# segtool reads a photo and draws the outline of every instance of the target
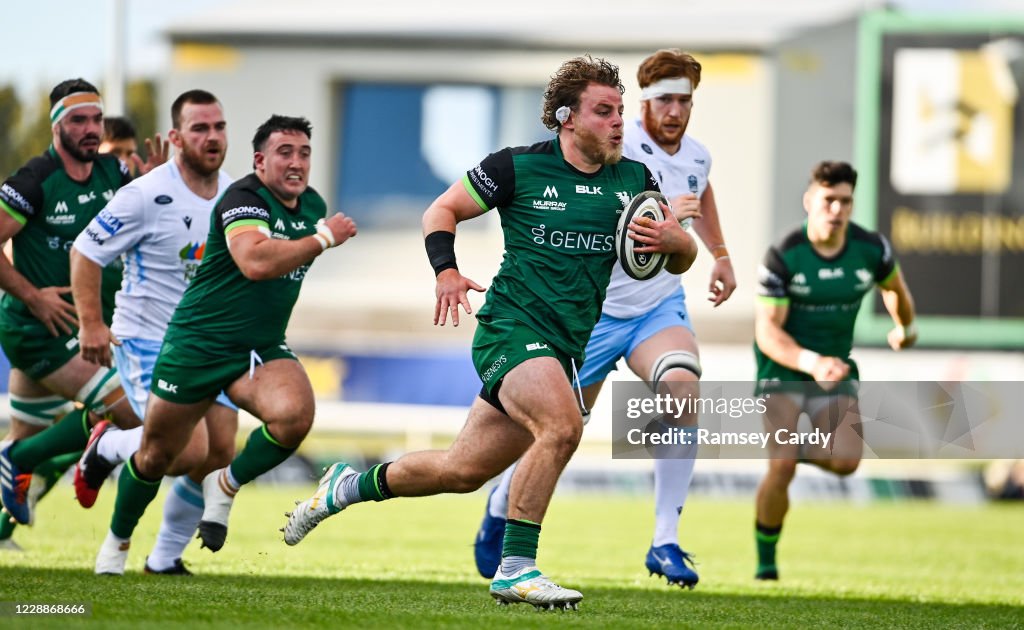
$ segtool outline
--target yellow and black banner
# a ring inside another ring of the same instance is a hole
[[[1016,348],[1024,346],[1024,28],[1024,23],[1001,20],[918,20],[889,16],[868,21],[866,52],[860,62],[875,64],[874,81],[865,85],[862,67],[861,104],[878,114],[860,118],[859,133],[870,183],[862,198],[874,207],[875,228],[889,237],[913,293],[921,323],[930,325],[931,345]],[[880,300],[873,309],[876,323],[887,318]],[[980,331],[979,319],[995,325]]]

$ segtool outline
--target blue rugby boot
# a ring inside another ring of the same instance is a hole
[[[691,568],[694,564],[692,557],[676,544],[667,544],[656,547],[652,546],[647,553],[645,564],[651,575],[657,575],[665,577],[669,585],[675,584],[685,588],[693,589],[699,581],[699,575]]]
[[[4,509],[15,522],[24,525],[32,525],[31,507],[28,494],[32,479],[31,471],[23,472],[11,460],[9,450],[14,445],[14,441],[4,443],[0,449],[0,496]]]
[[[490,502],[494,492],[498,490],[497,485],[491,492],[486,503],[484,516],[474,542],[474,552],[475,560],[478,571],[482,577],[489,579],[494,577],[501,562],[502,546],[507,522],[505,518],[492,516],[489,509]]]

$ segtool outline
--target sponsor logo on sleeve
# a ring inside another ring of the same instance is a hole
[[[256,206],[240,206],[224,211],[221,216],[225,225],[233,221],[243,219],[256,219],[268,222],[270,221],[270,214],[268,210],[264,208]]]
[[[96,243],[101,246],[105,244],[106,238],[103,236],[95,229],[91,225],[84,230],[85,234],[88,238]]]
[[[492,195],[498,193],[498,185],[483,169],[479,164],[474,167],[470,173],[471,180],[482,187],[489,191]]]
[[[4,183],[0,189],[0,197],[10,205],[14,206],[27,214],[34,214],[34,209],[24,197],[8,183]]]
[[[104,209],[96,216],[96,223],[111,236],[115,235],[124,225],[122,221],[116,217],[108,210]]]

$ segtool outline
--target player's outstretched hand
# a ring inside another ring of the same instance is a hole
[[[77,327],[78,323],[74,306],[60,296],[71,294],[71,287],[61,287],[51,286],[39,289],[34,298],[26,303],[32,315],[45,325],[52,336],[57,337],[63,334],[72,334],[72,327]]]
[[[144,175],[167,161],[169,156],[170,142],[162,140],[161,136],[158,132],[152,139],[146,138],[145,143],[147,154],[147,159],[144,163],[136,153],[132,155],[133,162],[139,175]]]
[[[333,242],[332,246],[338,246],[357,234],[357,228],[354,220],[340,211],[323,221],[323,225],[329,229],[333,238]]]
[[[437,275],[435,292],[436,296],[434,319],[434,324],[444,326],[449,314],[453,325],[457,327],[460,322],[458,309],[460,304],[467,315],[473,313],[468,297],[468,290],[484,292],[485,288],[463,275],[456,268],[448,268]]]

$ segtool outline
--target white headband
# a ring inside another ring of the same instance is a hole
[[[641,100],[649,100],[661,96],[669,94],[683,94],[687,95],[692,94],[692,86],[689,78],[683,77],[682,78],[664,79],[641,89]]]
[[[51,125],[55,125],[66,116],[69,112],[80,107],[91,106],[98,107],[102,113],[103,106],[102,100],[98,94],[91,92],[76,92],[67,95],[58,101],[52,108],[50,113]]]

